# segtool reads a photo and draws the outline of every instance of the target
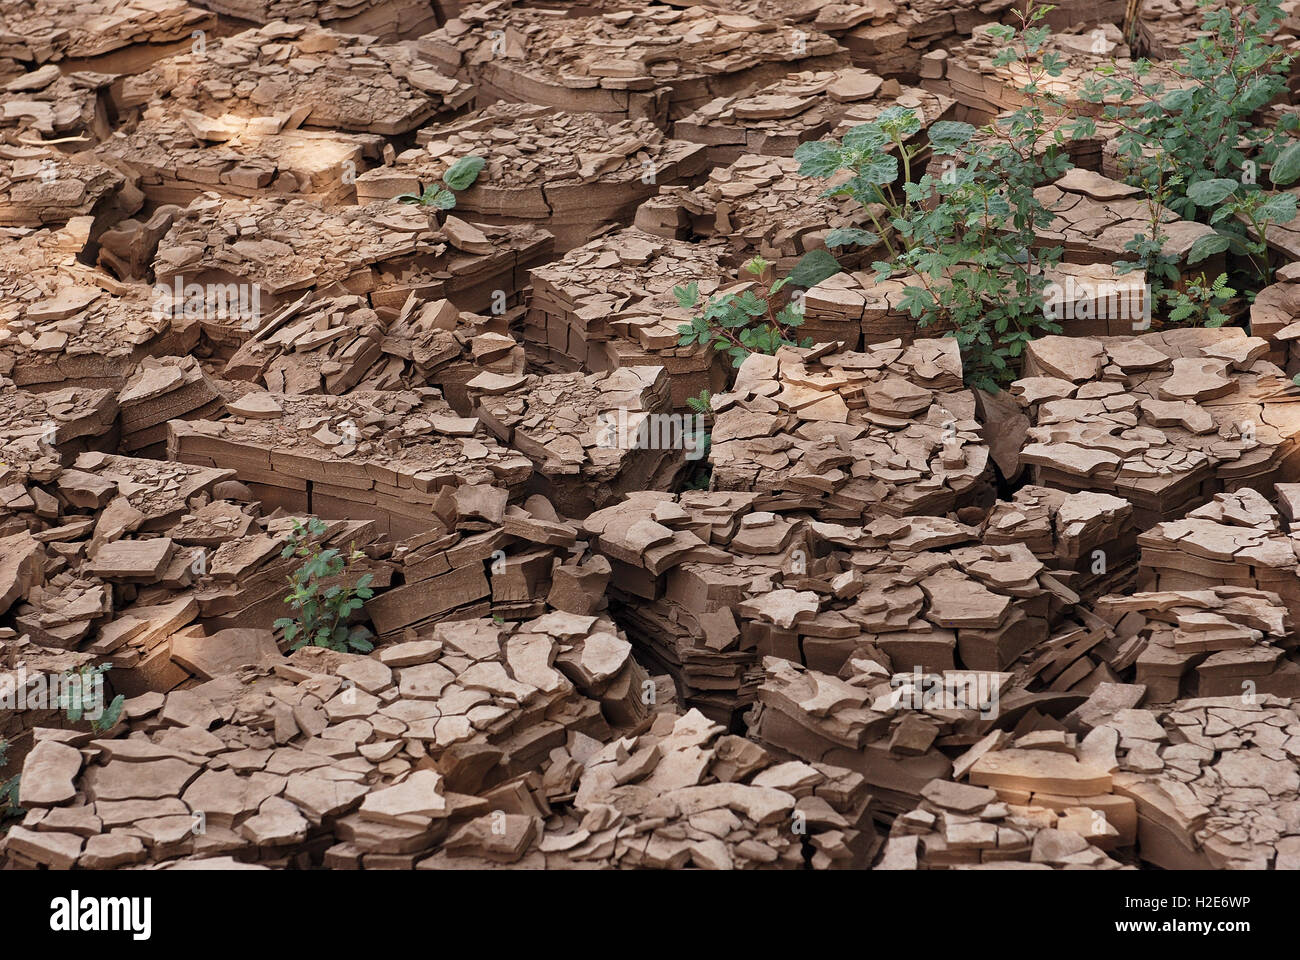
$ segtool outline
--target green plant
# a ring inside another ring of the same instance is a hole
[[[111,670],[111,665],[105,664],[95,666],[85,665],[78,671],[69,671],[63,675],[68,679],[75,674],[79,677],[78,696],[69,698],[67,703],[63,704],[66,710],[66,717],[73,723],[80,721],[85,715],[89,691],[93,689],[95,678]],[[102,733],[112,728],[120,718],[126,696],[119,694],[96,716],[87,718],[94,733]]]
[[[702,487],[706,487],[711,473],[706,462],[712,442],[711,429],[706,431],[694,441],[699,446],[691,451],[692,457],[697,463],[697,468],[688,482],[698,484],[703,477]],[[712,402],[712,392],[703,388],[696,396],[686,398],[687,406],[704,421],[707,427],[711,428],[713,419]]]
[[[912,142],[922,123],[912,109],[889,108],[874,122],[850,128],[841,141],[804,142],[794,153],[803,174],[827,179],[844,170],[852,175],[826,194],[851,196],[868,212],[878,232],[859,229],[836,230],[827,236],[827,246],[884,244],[890,259],[873,264],[881,280],[899,271],[920,281],[905,288],[902,306],[923,326],[943,326],[958,340],[971,382],[990,391],[1014,376],[1013,363],[1030,339],[1061,329],[1046,314],[1043,297],[1047,269],[1059,262],[1062,249],[1039,247],[1036,234],[1055,219],[1033,192],[1039,184],[1055,179],[1070,166],[1059,145],[1064,142],[1061,119],[1048,120],[1048,108],[1062,108],[1062,99],[1045,88],[1045,79],[1061,75],[1064,59],[1045,49],[1051,31],[1035,24],[1050,8],[1035,7],[1021,14],[1019,29],[999,25],[988,29],[1008,45],[994,61],[998,66],[1021,62],[1026,72],[1023,107],[979,131],[969,124],[947,120],[930,125],[926,145]],[[927,172],[916,180],[917,161],[927,154],[949,158],[940,177]],[[893,236],[873,210],[872,204],[881,204]]]
[[[809,288],[841,270],[838,262],[826,250],[814,250],[805,255],[786,278],[769,280],[772,265],[761,257],[754,257],[744,265],[744,270],[754,276],[756,284],[766,287],[757,293],[751,286],[739,293],[728,293],[710,298],[688,324],[678,325],[680,346],[703,344],[730,355],[736,368],[752,353],[773,354],[783,345],[812,346],[811,339],[798,344],[794,338],[795,331],[803,322],[802,297],[791,298],[779,306],[778,295],[788,286]],[[674,294],[679,305],[688,309],[697,308],[700,298],[698,281],[674,288]]]
[[[1300,126],[1300,118],[1290,113],[1272,128],[1255,123],[1258,112],[1287,90],[1286,75],[1293,57],[1270,40],[1284,18],[1276,0],[1248,0],[1237,8],[1202,0],[1202,34],[1183,48],[1180,62],[1138,60],[1123,70],[1116,63],[1097,68],[1098,76],[1084,81],[1083,98],[1103,105],[1100,119],[1120,130],[1114,141],[1128,182],[1148,189],[1162,183],[1161,202],[1185,219],[1203,221],[1215,227],[1218,236],[1202,238],[1188,255],[1191,264],[1226,250],[1249,259],[1255,271],[1254,287],[1272,282],[1264,232],[1269,223],[1286,222],[1295,217],[1295,200],[1289,195],[1268,195],[1258,181],[1261,168],[1272,163],[1272,184],[1285,185],[1300,177],[1300,147],[1287,136]],[[1092,135],[1096,121],[1085,117],[1077,122],[1076,134]],[[1247,224],[1254,230],[1254,239],[1246,231]]]
[[[1175,290],[1170,297],[1171,310],[1168,318],[1171,323],[1188,323],[1199,326],[1218,327],[1228,322],[1232,318],[1222,308],[1237,294],[1236,290],[1228,286],[1228,276],[1222,273],[1211,283],[1204,274],[1202,274],[1188,282],[1183,290]]]
[[[1122,275],[1138,270],[1145,270],[1152,314],[1159,313],[1168,323],[1215,327],[1223,325],[1232,318],[1222,309],[1238,292],[1228,285],[1228,275],[1222,272],[1212,283],[1203,273],[1185,283],[1178,258],[1163,251],[1169,237],[1163,225],[1167,214],[1166,202],[1182,181],[1178,175],[1164,176],[1165,167],[1161,165],[1144,172],[1141,176],[1155,175],[1155,182],[1141,179],[1147,210],[1147,228],[1125,244],[1124,249],[1134,255],[1134,259],[1114,262],[1115,271]],[[1221,249],[1219,234],[1208,234],[1194,242],[1188,252],[1188,262],[1195,265]]]
[[[430,206],[443,210],[453,209],[456,204],[455,192],[463,191],[474,183],[485,164],[482,158],[471,155],[459,159],[444,172],[441,185],[432,185],[425,188],[420,194],[408,193],[400,194],[396,198],[399,202]]]
[[[707,458],[712,444],[711,429],[713,418],[712,402],[713,394],[707,389],[703,389],[695,396],[685,398],[688,408],[703,419],[708,429],[693,441],[699,445],[691,451],[691,465],[682,487],[688,490],[707,490],[711,483],[712,469]]]
[[[374,594],[371,588],[372,574],[365,573],[352,584],[346,583],[346,571],[350,564],[364,558],[365,554],[351,546],[346,556],[337,548],[320,549],[320,541],[328,526],[318,518],[312,518],[305,524],[295,519],[288,543],[281,552],[282,559],[297,556],[306,559],[301,567],[287,578],[292,590],[283,600],[296,612],[296,617],[282,617],[273,623],[295,650],[305,645],[314,645],[342,652],[353,650],[364,653],[373,650],[370,630],[362,625],[350,625],[347,620]],[[322,587],[323,582],[341,578],[345,581]]]
[[[686,397],[687,406],[696,413],[706,416],[711,416],[712,412],[711,404],[712,400],[712,393],[707,389],[702,389],[699,394],[693,397]]]
[[[1165,168],[1160,165],[1148,172],[1156,177],[1154,181],[1145,179],[1145,173],[1141,181],[1146,203],[1146,230],[1137,234],[1124,245],[1124,250],[1134,255],[1134,259],[1117,261],[1113,264],[1118,274],[1124,275],[1139,270],[1144,270],[1151,298],[1151,313],[1156,313],[1162,304],[1167,304],[1178,289],[1182,279],[1178,258],[1164,252],[1165,245],[1169,238],[1163,227],[1166,212],[1165,203],[1179,183],[1179,177],[1164,177]]]
[[[1247,257],[1254,269],[1259,288],[1272,282],[1272,271],[1266,237],[1268,226],[1274,223],[1286,223],[1295,218],[1297,211],[1295,195],[1290,193],[1269,193],[1227,178],[1200,181],[1188,190],[1188,199],[1200,207],[1210,207],[1209,224],[1218,228],[1219,232],[1199,238],[1188,253],[1188,262],[1194,264],[1213,254],[1229,250]],[[1245,235],[1237,225],[1248,223],[1252,231]]]
[[[18,800],[20,788],[20,775],[16,775],[0,783],[0,820],[21,816],[25,812],[19,805]],[[0,767],[4,766],[7,762],[8,741],[0,739]]]

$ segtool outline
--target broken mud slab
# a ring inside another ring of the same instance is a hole
[[[1215,585],[1206,589],[1142,592],[1126,596],[1103,597],[1096,603],[1096,612],[1124,640],[1117,663],[1136,666],[1136,682],[1147,687],[1149,702],[1163,703],[1190,696],[1232,696],[1256,683],[1259,690],[1278,689],[1293,697],[1300,668],[1282,654],[1291,647],[1289,611],[1276,593],[1231,585]]]
[[[1281,747],[1290,742],[1276,736],[1290,725],[1295,714],[1293,703],[1264,695],[1247,704],[1238,696],[1186,700],[1158,713],[1162,725],[1186,739],[1186,746],[1174,743],[1175,735],[1156,741],[1157,757],[1137,739],[1131,741],[1125,758],[1132,773],[1117,777],[1115,790],[1131,796],[1138,805],[1144,841],[1152,862],[1169,869],[1205,868],[1226,869],[1254,869],[1265,863],[1288,865],[1294,861],[1295,845],[1272,820],[1260,823],[1240,805],[1266,802],[1285,817],[1295,809],[1297,787],[1290,752]],[[1151,771],[1159,763],[1164,769]]]
[[[877,99],[885,101],[902,94],[897,80],[887,80],[854,66],[834,70],[792,73],[751,93],[716,98],[673,124],[674,136],[708,146],[709,160],[715,167],[731,163],[744,154],[790,157],[801,142],[820,139],[836,129],[850,111]]]
[[[435,9],[439,4],[416,0],[351,0],[341,3],[330,0],[198,0],[197,5],[225,17],[258,24],[266,24],[282,21],[292,23],[312,23],[344,33],[372,35],[384,42],[417,37],[438,26]]]
[[[1011,501],[1000,501],[991,508],[981,541],[990,545],[1022,543],[1052,568],[1053,576],[1075,592],[1088,598],[1117,591],[1134,578],[1137,562],[1137,534],[1133,524],[1131,503],[1119,497],[1097,492],[1071,492],[1030,484],[1019,489]]]
[[[485,97],[559,107],[571,111],[597,114],[615,120],[642,117],[662,125],[685,116],[710,100],[778,79],[790,71],[847,66],[844,49],[819,31],[792,29],[743,15],[722,14],[703,6],[611,12],[599,16],[567,18],[558,11],[533,10],[506,3],[474,7],[417,42],[421,55],[449,75],[474,83]]]
[[[1238,803],[1265,797],[1290,811],[1298,782],[1287,774],[1289,753],[1278,748],[1295,716],[1289,701],[1264,695],[1243,705],[1239,697],[1199,698],[1164,707],[1137,708],[1146,692],[1145,687],[1107,684],[1081,707],[1073,730],[1031,729],[1014,739],[1003,733],[966,766],[970,784],[936,783],[927,787],[923,804],[896,820],[878,869],[993,868],[1008,861],[1035,863],[1058,869],[1070,866],[1108,866],[1105,852],[1139,839],[1146,858],[1166,869],[1251,868],[1270,862],[1289,862],[1293,846],[1271,822],[1251,829]],[[998,816],[972,819],[974,812],[989,813],[991,806]]]
[[[184,356],[197,345],[198,323],[155,313],[150,289],[142,284],[122,285],[72,259],[85,244],[90,226],[89,218],[76,218],[64,229],[36,231],[0,246],[0,320],[0,369],[20,387],[39,390],[57,389],[67,385],[120,389],[146,356]]]
[[[6,63],[13,75],[50,65],[65,72],[87,70],[105,73],[132,73],[192,45],[196,30],[201,37],[216,28],[217,16],[183,0],[105,0],[88,9],[74,0],[6,0],[0,7],[0,78],[7,79]]]
[[[92,655],[43,647],[26,637],[7,636],[0,640],[0,684],[15,697],[31,704],[38,703],[43,690],[47,689],[48,677],[80,669],[90,664],[93,659]],[[67,722],[65,713],[52,705],[44,709],[7,710],[0,721],[0,736],[11,744],[10,749],[25,753],[31,742],[33,728],[46,726],[57,727]],[[13,662],[21,663],[22,667],[10,667]],[[20,763],[25,757],[19,755],[16,759]]]
[[[672,869],[693,866],[705,869],[779,869],[805,865],[817,870],[862,868],[880,846],[872,820],[875,807],[863,777],[845,768],[790,760],[732,734],[694,710],[679,717],[661,710],[644,734],[615,740],[588,755],[585,751],[598,745],[577,741],[558,756],[546,773],[553,790],[572,783],[573,811],[548,818],[537,845],[518,865],[536,868]],[[421,864],[421,868],[484,866],[501,842],[487,843],[486,823],[473,832],[465,858],[453,838],[448,848]],[[624,830],[647,839],[633,843],[618,841]],[[802,831],[790,831],[789,822],[805,825]]]
[[[726,362],[723,356],[698,346],[680,347],[678,327],[690,321],[691,312],[678,305],[673,288],[697,282],[702,300],[727,288],[739,293],[746,285],[731,283],[724,244],[718,241],[695,244],[661,238],[633,228],[594,240],[567,253],[564,257],[530,271],[532,290],[522,332],[527,348],[543,361],[568,369],[581,368],[599,372],[624,366],[662,366],[669,372],[675,408],[684,408],[687,397],[726,386]]]
[[[474,419],[466,423],[431,388],[419,392],[353,393],[346,397],[281,395],[253,392],[227,403],[227,418],[203,421],[174,421],[169,424],[168,456],[181,462],[209,466],[221,463],[268,502],[296,512],[314,511],[322,516],[373,519],[391,536],[427,530],[442,488],[470,484],[497,484],[512,495],[521,494],[533,468],[524,456],[499,445]]]
[[[471,408],[467,384],[484,372],[502,376],[521,376],[526,370],[525,348],[510,332],[511,325],[521,317],[523,308],[485,315],[457,310],[449,300],[421,301],[412,296],[388,327],[381,342],[382,360],[370,368],[362,385],[367,389],[385,390],[430,385],[438,387],[447,401],[459,414],[468,415]]]
[[[861,520],[869,516],[943,515],[989,496],[989,458],[974,419],[974,395],[961,387],[961,364],[955,340],[918,340],[906,348],[897,341],[875,344],[863,352],[845,351],[835,342],[807,349],[784,347],[773,357],[751,355],[740,368],[734,388],[713,398],[714,422],[710,455],[715,489],[761,491],[759,504],[770,509],[808,509],[824,520]]]
[[[221,392],[193,356],[146,358],[117,396],[122,434],[120,444],[123,451],[134,455],[162,457],[166,453],[167,423],[172,420],[202,419],[219,414],[224,402]]]
[[[356,201],[355,178],[368,168],[379,164],[385,155],[386,141],[379,135],[281,127],[272,133],[264,118],[243,119],[226,116],[218,120],[184,109],[176,115],[172,107],[151,103],[131,131],[119,131],[94,150],[100,160],[132,174],[136,186],[152,204],[185,206],[204,193],[213,190],[225,196],[254,198],[264,195],[301,196],[325,206]]]
[[[666,416],[673,410],[669,377],[663,367],[633,366],[598,374],[506,375],[483,372],[465,385],[474,415],[506,445],[523,453],[533,461],[544,494],[566,515],[579,518],[636,490],[672,488],[685,466],[688,452],[701,457],[704,445],[702,423],[698,434],[687,432],[690,426]]]
[[[764,657],[757,671],[757,704],[747,717],[749,738],[765,747],[796,758],[805,763],[844,766],[863,777],[881,811],[899,815],[917,805],[930,781],[951,778],[954,764],[935,744],[938,737],[950,738],[956,728],[978,719],[978,709],[921,712],[911,703],[911,688],[894,683],[887,668],[866,655],[853,661],[840,678],[778,657]]]
[[[978,529],[947,518],[879,519],[864,529],[817,521],[804,513],[778,514],[754,508],[760,497],[751,493],[688,492],[676,497],[645,492],[591,515],[582,523],[612,567],[610,588],[616,614],[627,622],[630,636],[677,680],[688,703],[727,724],[755,695],[752,671],[762,656],[782,657],[834,674],[866,648],[883,662],[919,663],[924,670],[1003,669],[1047,636],[1048,628],[1077,597],[1057,583],[1024,544],[978,547]]]
[[[214,330],[206,323],[203,332],[214,341],[228,347],[232,343],[238,346],[222,370],[223,378],[260,384],[267,392],[300,395],[324,393],[339,395],[349,392],[381,358],[388,324],[359,296],[313,299],[307,295],[268,318],[249,336],[244,324],[227,323]]]
[[[1160,253],[1175,260],[1184,275],[1204,273],[1216,275],[1225,268],[1221,255],[1205,258],[1193,268],[1185,262],[1189,251],[1195,241],[1213,233],[1213,227],[1183,220],[1173,211],[1159,204],[1149,203],[1141,189],[1086,170],[1074,169],[1067,172],[1053,183],[1035,190],[1035,195],[1056,219],[1037,236],[1043,245],[1062,246],[1065,263],[1108,265],[1132,257],[1125,245],[1155,220],[1165,238]]]
[[[527,619],[554,610],[585,617],[606,610],[605,589],[609,575],[608,565],[600,556],[583,556],[585,545],[578,544],[579,528],[556,511],[547,498],[533,494],[520,503],[507,503],[499,488],[468,484],[441,499],[430,529],[395,543],[391,551],[392,577],[401,584],[369,601],[364,607],[381,640],[405,640],[407,631],[420,630],[435,622],[485,616],[511,620]]]
[[[173,648],[208,632],[240,627],[269,630],[282,609],[283,584],[295,565],[293,555],[283,556],[295,517],[261,515],[260,506],[247,487],[231,480],[231,472],[142,459],[85,454],[53,478],[27,485],[32,532],[7,535],[6,542],[20,558],[32,543],[58,560],[29,576],[14,614],[23,628],[48,646],[84,649],[114,667],[113,686],[120,690],[166,690],[187,681],[191,674],[209,672],[196,656],[177,652]],[[390,566],[370,559],[385,554],[376,525],[363,520],[327,523],[320,544],[366,551],[347,575],[353,580],[368,572],[379,589],[391,584]],[[60,504],[64,515],[53,517],[47,507],[52,500]],[[11,502],[10,509],[22,517],[23,505]]]
[[[870,217],[856,201],[843,196],[825,196],[821,183],[798,175],[798,163],[791,158],[745,155],[726,166],[713,167],[706,182],[697,188],[666,186],[637,210],[636,228],[662,237],[675,239],[726,240],[732,249],[728,264],[737,270],[756,255],[772,264],[777,277],[786,277],[805,253],[825,248],[825,237],[830,230],[851,227],[870,229]],[[854,247],[837,258],[844,268],[860,267],[880,251]]]
[[[119,450],[137,455],[160,456],[165,452],[167,420],[198,418],[217,413],[222,405],[221,394],[192,356],[159,358],[145,357],[119,389],[69,386],[51,389],[47,383],[39,394],[16,388],[11,380],[0,381],[8,404],[0,434],[7,439],[31,438],[55,448],[65,462],[82,451],[93,450],[109,453]]]
[[[984,27],[975,27],[970,39],[954,47],[943,61],[943,78],[927,78],[921,82],[926,89],[951,97],[972,113],[971,120],[990,119],[995,115],[1022,107],[1028,102],[1020,89],[1027,81],[1025,67],[1021,63],[995,64],[995,58],[1005,45]],[[1117,26],[1107,23],[1094,27],[1077,27],[1053,33],[1043,49],[1056,55],[1063,61],[1061,74],[1047,79],[1046,86],[1051,93],[1062,98],[1067,116],[1100,116],[1103,104],[1089,102],[1083,97],[1086,81],[1099,78],[1098,68],[1114,68],[1123,74],[1133,71],[1133,55]],[[1156,65],[1144,76],[1144,83],[1162,82],[1172,86],[1182,85],[1177,75]],[[1118,103],[1112,95],[1105,104]]]
[[[853,64],[885,76],[900,76],[910,79],[922,76],[927,52],[946,49],[970,35],[976,26],[1002,21],[1012,6],[1011,0],[995,0],[991,2],[932,0],[870,0],[863,2],[822,3],[811,0],[721,0],[711,5],[732,14],[785,24],[787,28],[822,31],[834,38],[849,51]],[[1076,10],[1061,15],[1072,24],[1080,14]]]
[[[1269,592],[1282,599],[1293,623],[1300,612],[1300,593],[1294,586],[1297,563],[1287,523],[1269,501],[1250,487],[1231,493],[1218,494],[1212,501],[1188,513],[1184,519],[1157,524],[1138,538],[1142,553],[1139,587],[1151,591],[1206,590],[1222,585]],[[1221,662],[1241,658],[1242,677],[1270,674],[1279,664],[1280,649],[1265,658],[1248,633],[1180,638],[1189,651],[1196,639],[1203,639],[1198,652],[1224,652]],[[1296,484],[1280,484],[1275,487],[1279,505],[1289,514],[1293,511]],[[1281,696],[1294,696],[1288,690],[1270,688],[1267,683],[1259,689]],[[1202,690],[1200,695],[1219,695],[1218,691]],[[1254,669],[1246,665],[1246,659],[1256,661]],[[1215,665],[1225,671],[1227,662]],[[1196,629],[1213,630],[1212,624]]]
[[[1034,467],[1034,482],[1067,490],[1094,490],[1120,496],[1131,501],[1139,530],[1164,520],[1177,520],[1218,493],[1286,479],[1295,450],[1296,388],[1275,365],[1263,359],[1270,344],[1235,328],[1174,330],[1131,337],[1085,338],[1044,337],[1027,348],[1025,377],[1011,387],[1034,421],[1020,459]]]
[[[304,199],[225,199],[207,194],[184,208],[160,243],[152,268],[157,284],[181,290],[181,297],[172,296],[173,309],[183,305],[191,285],[206,291],[237,284],[241,310],[274,309],[312,290],[327,294],[353,293],[367,296],[373,308],[397,311],[412,293],[429,298],[451,298],[463,309],[488,309],[495,300],[516,298],[527,281],[527,268],[545,259],[552,243],[550,235],[534,226],[476,226],[448,214],[440,220],[435,210],[388,201],[326,210]]]
[[[93,217],[99,222],[92,232],[97,235],[104,228],[135,212],[143,199],[136,191],[128,189],[126,178],[115,170],[77,155],[65,155],[47,147],[0,144],[0,227],[35,227],[65,224],[74,217]]]
[[[423,128],[416,134],[419,147],[399,153],[392,164],[359,175],[356,188],[361,203],[439,188],[447,169],[462,158],[477,156],[487,161],[473,185],[455,195],[458,215],[487,223],[544,225],[556,238],[556,250],[562,253],[611,228],[629,223],[641,201],[654,195],[657,185],[691,181],[706,168],[703,148],[668,138],[647,119],[631,119],[612,123],[592,114],[570,114],[535,105],[499,103],[451,123]]]
[[[880,95],[867,100],[849,104],[838,124],[831,132],[831,138],[842,141],[848,130],[865,123],[875,123],[890,109],[902,108],[913,112],[920,122],[920,128],[914,133],[904,138],[904,145],[915,148],[923,147],[928,141],[926,130],[935,122],[952,119],[958,113],[956,100],[915,86],[898,86],[891,80],[882,85]],[[891,144],[886,149],[896,155],[897,147]]]
[[[191,110],[220,121],[226,114],[245,119],[263,118],[278,131],[285,115],[293,120],[287,125],[387,135],[404,134],[435,118],[452,116],[473,99],[473,89],[420,62],[409,45],[375,45],[371,38],[348,35],[313,25],[278,22],[206,45],[203,53],[185,53],[165,60],[148,71],[125,79],[116,103],[120,111],[146,106],[157,97],[166,100],[174,111]]]
[[[392,661],[309,648],[286,658],[264,652],[247,666],[184,690],[143,695],[128,702],[120,728],[99,737],[49,730],[40,732],[25,798],[31,815],[5,839],[6,854],[31,863],[118,865],[181,857],[250,856],[267,866],[284,866],[324,854],[329,861],[412,866],[502,799],[530,796],[522,778],[546,760],[549,750],[575,736],[598,744],[612,738],[611,723],[628,725],[621,703],[639,720],[638,701],[611,693],[611,684],[637,689],[638,669],[612,623],[592,617],[560,622],[544,618],[513,628],[482,619],[439,628]],[[201,811],[209,827],[200,834],[173,829],[173,820],[192,821],[192,810]],[[94,753],[90,763],[64,764],[77,750],[67,743],[83,744]],[[442,773],[415,767],[420,758],[440,758]],[[123,736],[132,728],[156,735]]]
[[[0,437],[5,442],[27,438],[40,440],[54,448],[65,458],[88,449],[115,450],[118,442],[118,403],[115,390],[102,388],[83,388],[72,386],[35,393],[17,388],[11,379],[0,379]]]
[[[114,112],[109,97],[109,89],[115,80],[115,75],[88,71],[79,71],[65,75],[52,63],[36,71],[18,76],[0,86],[0,136],[8,144],[28,146],[55,143],[67,150],[85,149],[87,145],[108,138],[114,127],[110,119]]]

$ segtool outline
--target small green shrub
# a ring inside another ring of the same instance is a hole
[[[999,25],[989,30],[1008,44],[993,61],[998,65],[1022,62],[1029,78],[1021,88],[1026,103],[1004,119],[979,131],[967,123],[944,121],[929,126],[927,144],[913,142],[922,122],[913,109],[888,108],[875,122],[852,127],[841,140],[802,143],[794,153],[803,174],[827,179],[845,170],[852,175],[826,193],[852,197],[870,214],[878,232],[856,229],[831,231],[827,246],[885,244],[889,259],[874,263],[880,280],[897,273],[918,278],[921,285],[907,287],[902,305],[923,326],[945,326],[960,343],[969,379],[977,386],[993,390],[1014,376],[1014,361],[1033,337],[1060,330],[1043,309],[1047,269],[1060,261],[1062,249],[1039,247],[1036,235],[1055,219],[1034,194],[1036,186],[1054,179],[1068,168],[1061,119],[1048,111],[1063,106],[1061,98],[1045,89],[1044,80],[1061,75],[1065,60],[1045,49],[1051,31],[1035,24],[1048,10],[1038,6],[1021,15],[1020,29]],[[947,157],[942,175],[915,175],[931,157]],[[885,208],[884,221],[872,211],[877,203]]]
[[[711,432],[707,432],[696,441],[700,444],[700,453],[688,475],[684,484],[685,489],[707,489],[711,481],[711,468],[708,462],[708,455],[712,443]],[[713,419],[712,402],[712,392],[704,388],[695,396],[685,398],[689,409],[704,418],[706,425],[711,428]]]
[[[70,700],[64,705],[69,721],[76,723],[85,717],[88,693],[93,687],[95,677],[103,675],[111,669],[111,665],[105,664],[96,666],[86,665],[76,672],[80,678],[80,699]],[[119,694],[96,716],[86,718],[95,733],[102,733],[112,728],[120,718],[126,696]],[[64,676],[69,676],[75,671],[71,671]]]
[[[474,183],[485,164],[483,158],[471,155],[459,159],[447,169],[443,176],[441,185],[426,187],[420,194],[406,193],[395,197],[399,202],[408,203],[444,210],[453,209],[456,205],[455,193],[465,190]]]
[[[365,653],[375,649],[369,638],[374,635],[364,625],[349,625],[348,620],[373,595],[371,574],[367,573],[358,578],[354,584],[338,583],[322,588],[322,583],[344,576],[350,564],[364,558],[365,554],[352,546],[346,556],[337,548],[320,549],[319,541],[328,526],[318,518],[312,518],[305,524],[295,519],[289,542],[280,553],[282,558],[297,556],[305,559],[302,566],[287,578],[292,590],[283,600],[295,611],[295,616],[277,619],[274,624],[294,650],[306,645],[325,647],[340,652],[354,651]]]
[[[1293,57],[1270,40],[1285,16],[1275,0],[1248,0],[1237,8],[1202,0],[1202,36],[1182,48],[1179,62],[1138,60],[1122,72],[1116,63],[1099,68],[1097,77],[1085,81],[1083,98],[1103,105],[1100,118],[1120,129],[1115,141],[1125,178],[1183,218],[1213,225],[1218,234],[1198,240],[1187,257],[1192,265],[1223,251],[1248,259],[1253,276],[1242,277],[1248,296],[1273,279],[1264,235],[1269,224],[1287,222],[1297,215],[1294,195],[1268,193],[1260,182],[1265,167],[1271,165],[1271,184],[1282,187],[1300,178],[1300,145],[1288,135],[1300,128],[1300,117],[1288,113],[1274,128],[1256,124],[1257,113],[1287,91],[1287,74]],[[1161,246],[1162,239],[1155,228],[1136,239],[1144,257]],[[1095,133],[1095,120],[1082,118],[1075,131],[1088,135]],[[1168,283],[1167,271],[1157,267],[1156,281]],[[1173,75],[1167,82],[1159,74]]]
[[[765,282],[763,278],[770,275],[771,264],[761,257],[754,257],[744,265],[744,270],[754,276],[763,290],[746,289],[739,294],[729,293],[710,298],[691,322],[678,327],[680,346],[709,345],[718,352],[727,353],[738,368],[752,352],[773,355],[783,345],[812,346],[811,340],[795,341],[795,331],[803,322],[802,297],[793,298],[778,306],[778,294],[788,286],[809,288],[840,271],[840,265],[826,250],[814,250],[804,256],[786,278]],[[699,290],[697,281],[673,290],[679,306],[689,309],[699,306]]]

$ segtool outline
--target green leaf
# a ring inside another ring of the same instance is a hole
[[[1233,194],[1239,185],[1238,181],[1222,178],[1200,181],[1192,185],[1187,192],[1188,199],[1198,206],[1211,206],[1219,204]]]
[[[857,245],[867,247],[873,246],[880,241],[876,234],[864,229],[849,227],[832,229],[826,236],[825,241],[827,247],[837,247]]]
[[[875,152],[881,150],[889,144],[891,138],[879,122],[856,125],[848,130],[843,137],[843,147],[847,150],[870,152]]]
[[[767,302],[759,297],[751,290],[746,290],[735,299],[735,306],[749,317],[754,318],[765,315],[768,309]]]
[[[904,140],[919,131],[921,127],[921,121],[915,110],[903,107],[889,107],[882,111],[876,121],[882,131],[892,139]],[[846,134],[845,141],[847,146],[850,135]]]
[[[899,168],[897,158],[892,154],[881,154],[867,160],[857,168],[857,175],[846,185],[863,192],[867,186],[878,186],[890,184],[897,180]]]
[[[685,287],[675,286],[673,292],[678,304],[683,308],[689,309],[695,307],[698,302],[699,294],[699,287],[698,282],[693,281]]]
[[[933,123],[926,132],[932,149],[935,154],[952,154],[957,152],[970,141],[976,132],[976,128],[967,123],[952,121],[940,121]]]
[[[1295,194],[1285,192],[1272,195],[1257,208],[1255,212],[1256,220],[1262,223],[1266,221],[1278,224],[1285,224],[1295,219],[1297,212],[1297,199]]]
[[[820,178],[829,178],[839,169],[841,161],[840,151],[835,144],[824,141],[810,141],[801,144],[795,149],[794,157],[799,163],[799,173],[804,176]],[[881,143],[885,142],[882,135]]]
[[[443,174],[443,181],[451,190],[462,191],[472,185],[485,165],[485,160],[479,156],[469,155],[458,160]]]
[[[1188,250],[1187,259],[1188,264],[1196,264],[1214,255],[1225,252],[1229,246],[1229,240],[1224,236],[1215,232],[1199,237]]]
[[[1167,113],[1183,113],[1191,107],[1193,102],[1193,90],[1189,88],[1180,88],[1169,92],[1160,99],[1160,108]]]
[[[120,719],[126,697],[119,693],[105,709],[99,718],[92,722],[92,727],[98,732],[103,732],[112,728]]]
[[[454,209],[456,205],[456,195],[449,190],[443,189],[439,189],[429,197],[426,205],[442,210]]]
[[[1295,142],[1283,149],[1274,160],[1270,175],[1272,182],[1276,185],[1284,185],[1294,182],[1300,175],[1300,142]]]
[[[838,262],[827,250],[818,249],[810,251],[804,255],[791,271],[788,278],[791,285],[810,288],[842,270]]]

